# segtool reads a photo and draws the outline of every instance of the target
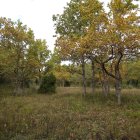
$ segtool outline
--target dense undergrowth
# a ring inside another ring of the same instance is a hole
[[[31,94],[24,96],[0,96],[0,140],[129,140],[140,140],[140,99],[139,90],[124,90],[123,93],[122,100],[123,102],[121,106],[117,106],[116,98],[114,94],[109,95],[106,99],[99,91],[93,95],[89,93],[85,98],[81,96],[79,88],[60,88],[57,90],[57,94],[51,95]],[[7,91],[1,90],[1,94]]]

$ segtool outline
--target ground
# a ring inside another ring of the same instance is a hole
[[[123,102],[121,106],[118,106],[115,95],[112,93],[108,98],[104,97],[99,90],[96,90],[96,94],[91,94],[89,89],[88,94],[85,98],[81,96],[81,88],[58,88],[56,94],[52,95],[45,95],[33,93],[22,96],[0,96],[0,140],[129,140],[139,140],[140,138],[140,90],[132,89],[127,90],[123,90],[122,102]],[[1,90],[1,93],[6,92]]]

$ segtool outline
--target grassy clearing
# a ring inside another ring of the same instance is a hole
[[[28,96],[16,97],[11,96],[1,97],[0,102],[0,140],[123,140],[121,139],[140,140],[140,99],[139,90],[125,90],[122,98],[123,102],[122,106],[118,106],[115,97],[112,93],[106,100],[102,95],[99,90],[95,95],[88,94],[84,99],[81,95],[81,88],[59,88],[57,94],[51,96],[49,95],[32,94]],[[87,90],[90,92],[90,89]]]

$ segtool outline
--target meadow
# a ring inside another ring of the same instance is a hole
[[[122,105],[118,106],[113,90],[111,91],[112,93],[107,98],[102,95],[100,90],[96,90],[96,94],[91,94],[91,89],[88,89],[88,93],[86,97],[82,97],[81,88],[57,88],[57,93],[52,95],[47,95],[39,94],[31,92],[26,95],[22,96],[14,96],[10,95],[10,88],[4,89],[1,86],[0,91],[1,94],[0,99],[0,140],[139,140],[140,138],[140,90],[136,89],[123,90],[122,101]]]

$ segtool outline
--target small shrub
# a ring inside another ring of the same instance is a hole
[[[45,93],[46,94],[51,93],[55,93],[56,87],[55,86],[56,82],[56,78],[53,74],[49,74],[47,75],[46,75],[43,77],[41,85],[39,89],[39,93]]]
[[[64,87],[70,87],[71,84],[70,81],[65,80]]]

